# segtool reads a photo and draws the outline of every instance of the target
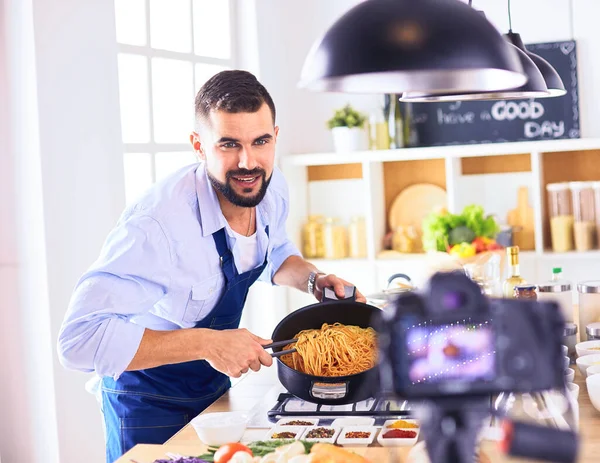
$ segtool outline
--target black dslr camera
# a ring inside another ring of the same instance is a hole
[[[565,388],[561,345],[564,322],[558,306],[554,303],[488,298],[482,294],[480,288],[463,273],[437,273],[431,279],[426,293],[402,293],[390,304],[384,313],[378,330],[380,351],[380,371],[383,388],[403,398],[420,400],[425,408],[422,430],[432,463],[472,463],[478,435],[484,420],[494,411],[491,405],[492,396],[503,393],[532,393]],[[574,432],[513,423],[513,431],[519,431],[520,436],[513,435],[512,454],[562,462],[575,461],[577,442]]]

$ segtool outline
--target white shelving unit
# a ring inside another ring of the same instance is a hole
[[[460,196],[465,197],[462,188],[466,179],[462,171],[463,159],[479,157],[502,156],[521,155],[520,181],[528,183],[535,220],[535,250],[522,253],[523,274],[531,281],[541,281],[547,279],[552,265],[564,265],[567,275],[571,269],[579,273],[571,279],[593,278],[600,278],[600,251],[555,254],[549,251],[550,243],[546,243],[545,218],[545,156],[550,155],[555,165],[557,157],[563,160],[567,171],[570,161],[565,157],[570,156],[582,159],[582,153],[597,157],[596,179],[600,181],[600,139],[575,139],[508,143],[466,145],[341,153],[313,153],[282,156],[281,166],[290,186],[291,211],[288,220],[288,232],[297,244],[301,245],[301,229],[308,215],[312,213],[309,198],[309,172],[311,168],[343,169],[349,164],[359,164],[362,175],[358,178],[365,205],[365,211],[357,211],[357,215],[364,215],[367,225],[368,255],[366,259],[321,260],[316,262],[324,271],[335,272],[349,280],[359,283],[366,293],[381,289],[388,275],[397,271],[414,271],[424,259],[423,255],[407,255],[397,259],[377,259],[386,227],[384,171],[387,163],[436,160],[443,164],[445,172],[445,187],[448,199],[448,209],[452,212],[462,209]],[[345,198],[333,189],[321,200],[343,204]],[[523,156],[528,156],[530,165],[523,169]],[[473,192],[472,203],[478,203],[477,192]],[[511,178],[509,169],[502,171]],[[501,160],[495,159],[496,164],[503,164]],[[564,180],[579,180],[577,177]]]

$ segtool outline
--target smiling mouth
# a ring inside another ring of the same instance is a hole
[[[243,188],[243,191],[247,193],[252,191],[254,187],[258,184],[261,177],[261,175],[256,175],[252,176],[234,176],[230,177],[236,184]]]

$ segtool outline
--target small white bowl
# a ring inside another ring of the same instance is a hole
[[[418,440],[420,428],[395,428],[407,431],[414,431],[417,435],[413,438],[384,438],[383,436],[388,432],[393,430],[394,428],[387,427],[398,420],[389,420],[385,422],[385,423],[377,437],[377,440],[379,444],[385,447],[410,446],[415,445]],[[416,422],[413,420],[405,420],[410,421]]]
[[[222,412],[218,413],[208,413],[200,415],[191,420],[191,424],[201,441],[207,445],[222,445],[227,443],[240,441],[246,429],[247,421],[247,415],[239,412]]]
[[[319,419],[315,418],[296,418],[290,417],[288,418],[283,418],[277,421],[275,425],[279,427],[280,426],[317,426],[319,423]],[[307,423],[311,423],[307,425],[287,424],[291,422],[296,422],[298,421],[304,422]]]
[[[565,380],[568,384],[569,383],[573,382],[575,373],[575,370],[571,368],[567,368],[569,369],[565,370]]]
[[[576,363],[582,375],[586,377],[586,369],[591,366],[596,364],[600,365],[600,354],[594,354],[592,355],[585,355],[577,358]]]
[[[586,376],[591,376],[595,374],[599,374],[600,372],[600,365],[595,365],[588,367],[586,370]]]
[[[288,426],[285,425],[281,426],[276,426],[269,430],[269,432],[265,435],[264,440],[277,440],[286,439],[284,440],[292,439],[296,440],[300,439],[304,432],[306,428],[305,426]],[[272,436],[278,433],[282,433],[285,432],[293,433],[294,437],[274,437]]]
[[[348,417],[346,418],[337,418],[332,422],[331,426],[336,427],[342,428],[348,426],[373,426],[375,422],[375,418],[363,417]]]
[[[600,411],[600,375],[593,375],[586,378],[586,384],[589,397],[593,405],[596,410]]]
[[[564,356],[566,357],[563,357],[563,367],[566,371],[567,367],[568,369],[570,364],[570,358],[568,356]]]
[[[578,400],[580,388],[578,384],[572,383],[567,383],[567,391],[576,402]]]
[[[336,439],[337,439],[340,432],[340,427],[324,426],[312,426],[306,428],[300,439],[310,442],[317,442],[334,444]],[[308,435],[310,431],[319,428],[323,428],[329,430],[333,432],[331,437],[323,438],[309,438]]]
[[[373,443],[373,442],[377,433],[377,428],[373,426],[345,426],[341,431],[337,439],[337,444],[342,446],[357,447],[364,447],[368,446]],[[369,432],[369,438],[350,438],[346,437],[347,434],[353,432]]]
[[[563,356],[568,356],[568,346],[564,345],[562,345],[562,350]]]
[[[593,340],[589,341],[586,341],[578,343],[575,346],[578,357],[583,357],[581,356],[589,355],[600,354],[600,340]],[[591,349],[596,348],[598,349]]]

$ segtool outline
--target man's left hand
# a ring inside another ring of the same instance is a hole
[[[315,282],[314,296],[321,302],[323,295],[323,290],[328,287],[333,289],[338,298],[343,299],[345,296],[344,286],[356,286],[340,278],[333,274],[329,274],[325,275],[318,275]],[[366,298],[356,288],[356,301],[359,302],[366,303]]]

